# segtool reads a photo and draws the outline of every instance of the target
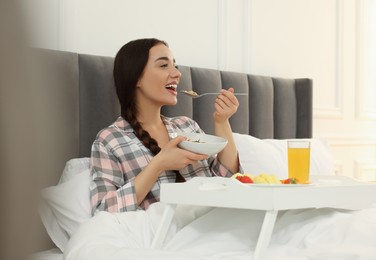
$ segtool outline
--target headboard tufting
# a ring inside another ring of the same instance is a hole
[[[234,87],[236,92],[246,92],[249,96],[237,96],[240,103],[238,111],[231,119],[233,131],[261,138],[283,139],[288,138],[307,138],[312,137],[312,79],[294,79],[276,78],[194,67],[179,66],[182,76],[178,90],[193,90],[199,93],[218,91],[222,88]],[[55,108],[59,115],[60,121],[59,146],[64,152],[57,167],[61,167],[59,173],[67,160],[73,158],[90,156],[91,145],[98,131],[111,123],[119,116],[120,110],[112,77],[112,68],[114,58],[49,50],[40,50],[42,59],[41,65],[48,69],[49,75],[53,75],[53,83],[50,87],[53,94],[52,98],[60,97]],[[191,117],[198,122],[205,132],[212,133],[213,129],[212,115],[214,110],[213,103],[215,96],[208,96],[198,99],[192,99],[183,95],[178,95],[178,105],[163,108],[163,114],[167,116],[184,115]]]

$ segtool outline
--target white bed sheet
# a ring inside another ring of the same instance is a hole
[[[29,260],[63,260],[63,254],[60,249],[56,248],[52,248],[52,249],[47,250],[36,253],[31,256]]]
[[[182,259],[227,259],[236,260],[251,259],[264,215],[262,211],[228,209],[224,208],[210,208],[178,206],[176,215],[168,233],[166,241],[161,250],[154,250],[150,249],[156,228],[160,220],[164,207],[164,203],[155,203],[146,211],[142,211],[112,214],[106,212],[102,212],[82,225],[70,240],[64,253],[67,260],[138,259]],[[279,213],[269,248],[265,259],[313,260],[326,259],[337,260],[351,260],[355,259],[366,260],[376,259],[376,207],[359,211],[351,211],[328,209],[316,209],[283,211]]]

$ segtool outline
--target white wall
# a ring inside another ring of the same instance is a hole
[[[30,19],[30,26],[37,36],[34,44],[42,47],[109,56],[114,56],[119,48],[127,41],[142,37],[155,37],[166,40],[170,45],[179,64],[193,66],[213,68],[279,77],[311,77],[314,83],[314,137],[327,139],[331,145],[336,163],[337,173],[369,180],[376,180],[376,78],[373,72],[376,68],[376,0],[204,0],[135,0],[23,0]]]

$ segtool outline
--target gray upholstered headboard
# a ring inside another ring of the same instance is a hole
[[[50,84],[51,98],[56,99],[54,105],[58,115],[60,126],[56,137],[59,141],[59,146],[63,152],[60,162],[61,170],[67,160],[73,158],[90,156],[91,145],[98,131],[113,122],[119,115],[120,110],[112,78],[113,57],[106,57],[80,54],[68,52],[42,50],[44,65],[52,79]],[[287,79],[253,75],[193,67],[179,66],[182,76],[178,89],[183,90],[193,90],[199,93],[217,91],[223,88],[234,87],[236,92],[247,92],[249,96],[237,96],[240,103],[238,111],[231,119],[233,131],[254,136],[260,138],[272,138],[276,139],[293,138],[308,138],[312,136],[312,79]],[[213,129],[212,114],[214,110],[213,104],[215,96],[208,96],[198,99],[192,99],[183,95],[178,95],[178,105],[171,107],[164,107],[163,112],[166,116],[183,115],[191,117],[198,122],[205,132],[212,133]]]

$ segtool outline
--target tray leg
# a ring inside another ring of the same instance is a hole
[[[165,210],[164,210],[162,218],[156,231],[151,247],[153,249],[160,249],[164,241],[171,223],[173,217],[175,213],[176,205],[167,204]]]
[[[278,212],[279,211],[273,210],[268,210],[270,211],[266,211],[264,219],[259,236],[255,250],[253,257],[253,260],[263,260],[267,248],[269,244],[274,226]]]

